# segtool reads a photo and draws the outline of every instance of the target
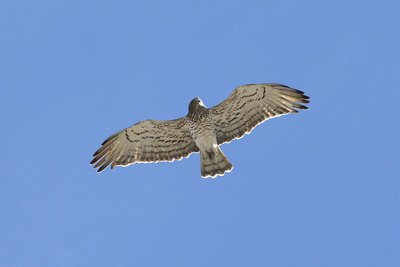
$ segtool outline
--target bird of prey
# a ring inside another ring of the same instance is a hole
[[[202,178],[221,176],[230,171],[234,168],[222,151],[220,145],[242,137],[244,135],[251,132],[256,126],[268,119],[291,113],[296,113],[302,109],[308,108],[301,104],[309,103],[309,97],[300,91],[281,84],[269,83],[244,85],[235,88],[229,97],[219,104],[211,108],[207,108],[200,98],[196,97],[189,103],[188,112],[186,116],[173,120],[146,120],[139,122],[112,135],[103,142],[101,147],[93,154],[93,159],[90,163],[101,172],[111,164],[111,169],[116,166],[126,166],[137,163],[158,162],[180,160],[184,157],[187,157],[194,152],[200,152],[201,170]]]

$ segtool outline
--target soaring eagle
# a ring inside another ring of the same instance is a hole
[[[147,120],[139,122],[112,135],[103,142],[101,147],[93,154],[93,159],[90,163],[101,172],[111,164],[111,168],[118,166],[126,166],[137,163],[170,161],[179,160],[195,152],[200,152],[202,178],[221,176],[226,172],[230,172],[233,167],[220,148],[221,144],[240,138],[251,131],[258,125],[268,119],[291,113],[296,113],[301,109],[308,109],[302,104],[309,103],[309,97],[300,91],[281,84],[269,83],[262,84],[251,84],[238,87],[234,89],[230,96],[219,104],[211,108],[207,108],[200,98],[196,97],[189,104],[187,116],[173,120]]]

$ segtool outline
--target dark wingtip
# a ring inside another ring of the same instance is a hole
[[[108,165],[105,164],[101,166],[97,171],[99,173],[103,171]]]
[[[303,105],[300,105],[299,109],[304,109],[304,110],[308,109],[308,107]]]
[[[291,87],[288,86],[283,84],[278,83],[276,84],[282,87],[289,88]]]
[[[101,145],[103,145],[107,143],[109,141],[111,137],[107,138],[107,139],[103,141]]]
[[[119,132],[117,133],[116,133],[112,135],[105,140],[103,141],[101,145],[104,145],[105,144],[116,137],[117,137],[117,136]]]
[[[95,158],[93,158],[90,163],[92,166],[95,162],[96,164],[97,159]]]

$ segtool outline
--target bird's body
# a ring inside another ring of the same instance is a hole
[[[200,152],[201,166],[201,173],[203,177],[214,177],[231,171],[233,167],[220,148],[219,145],[241,137],[253,129],[262,122],[268,119],[290,113],[298,113],[297,109],[304,109],[308,108],[298,103],[309,103],[309,97],[302,92],[280,84],[251,84],[236,88],[228,98],[216,106],[208,109],[199,98],[195,98],[190,102],[187,115],[179,119],[162,121],[148,120],[140,122],[109,137],[95,153],[91,163],[101,171],[108,166],[125,166],[140,162],[153,162],[178,160],[188,156],[194,152]]]
[[[200,151],[210,153],[214,151],[215,151],[215,147],[218,145],[217,143],[215,131],[212,126],[212,122],[210,118],[206,117],[194,122],[189,118],[186,120],[189,126],[190,132],[196,145],[199,149]]]
[[[199,98],[194,98],[189,105],[189,110],[186,119],[187,124],[188,124],[191,135],[196,145],[199,147],[200,151],[205,150],[211,150],[213,146],[217,144],[216,139],[215,132],[209,110],[207,109]]]
[[[202,102],[199,98],[194,98],[189,105],[189,111],[186,119],[193,139],[200,152],[201,166],[201,173],[203,177],[214,177],[217,175],[221,175],[233,168],[232,164],[227,159],[219,147],[217,142],[216,133],[211,112]]]

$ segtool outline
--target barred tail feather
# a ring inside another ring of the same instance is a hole
[[[212,177],[210,178],[215,178],[216,176],[220,176],[224,175],[225,172],[229,172],[233,169],[233,165],[232,165],[219,147],[217,147],[217,151],[213,154],[206,153],[202,152],[200,153],[201,161],[201,174],[203,178]]]

